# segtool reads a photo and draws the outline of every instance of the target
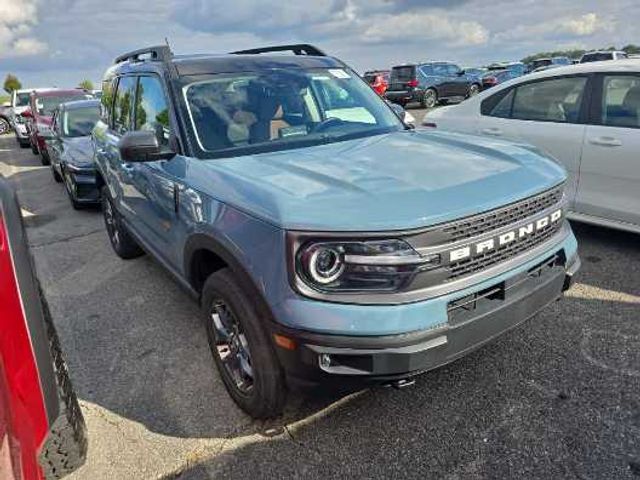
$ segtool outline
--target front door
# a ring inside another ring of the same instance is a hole
[[[600,76],[597,91],[602,93],[594,97],[596,117],[593,121],[598,124],[587,126],[584,143],[580,171],[580,179],[576,201],[576,210],[581,213],[634,224],[640,227],[640,75],[629,75],[612,74]]]

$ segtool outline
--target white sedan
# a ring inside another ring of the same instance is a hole
[[[519,77],[499,85],[459,104],[430,111],[424,117],[422,126],[513,140],[531,144],[554,158],[567,168],[569,176],[566,192],[569,198],[570,217],[581,221],[640,233],[640,60],[630,59],[567,66]]]

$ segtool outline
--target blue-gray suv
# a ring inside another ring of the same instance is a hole
[[[531,147],[491,139],[410,129],[350,67],[309,45],[285,45],[217,55],[177,56],[164,46],[123,54],[104,75],[101,119],[92,133],[107,232],[116,254],[126,259],[150,252],[200,304],[214,361],[231,396],[249,414],[260,419],[280,414],[289,387],[332,383],[351,387],[373,382],[404,386],[416,375],[459,358],[529,318],[567,289],[579,265],[576,240],[565,218],[564,169]]]

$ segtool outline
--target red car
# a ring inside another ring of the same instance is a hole
[[[60,350],[60,345],[47,307],[34,274],[17,201],[7,182],[0,177],[0,480],[42,480],[57,479],[75,470],[85,461],[87,445],[85,424],[68,376],[67,368]]]
[[[363,77],[372,88],[381,96],[383,96],[387,89],[389,83],[390,71],[386,70],[377,70],[375,71],[371,71],[365,72]]]
[[[46,89],[32,92],[30,96],[30,108],[20,115],[29,119],[27,126],[32,151],[36,155],[40,154],[43,165],[49,165],[50,160],[45,141],[42,132],[50,127],[54,110],[61,104],[69,101],[93,98],[91,94],[82,89]]]

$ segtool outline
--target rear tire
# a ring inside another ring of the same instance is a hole
[[[39,153],[37,146],[30,142],[29,144],[31,148],[31,150],[34,155],[38,155]]]
[[[430,88],[425,91],[421,100],[421,104],[422,108],[428,109],[429,108],[433,108],[437,105],[438,101],[438,97],[437,93],[434,89]]]
[[[108,190],[105,185],[102,189],[102,208],[105,224],[110,242],[116,254],[123,259],[132,259],[141,256],[144,252],[130,234],[127,229],[115,208],[109,194]],[[69,196],[75,209],[77,207],[72,196]]]
[[[50,159],[47,153],[45,152],[41,152],[40,155],[41,159],[41,163],[44,165],[49,165],[50,163]]]
[[[202,293],[202,309],[208,340],[214,361],[227,390],[238,406],[253,418],[260,419],[272,418],[281,414],[286,401],[286,386],[283,372],[270,339],[257,312],[254,301],[247,295],[231,272],[225,268],[214,273],[206,280]]]
[[[480,85],[474,83],[470,85],[467,97],[468,98],[472,97],[480,93],[480,89],[481,91]]]

